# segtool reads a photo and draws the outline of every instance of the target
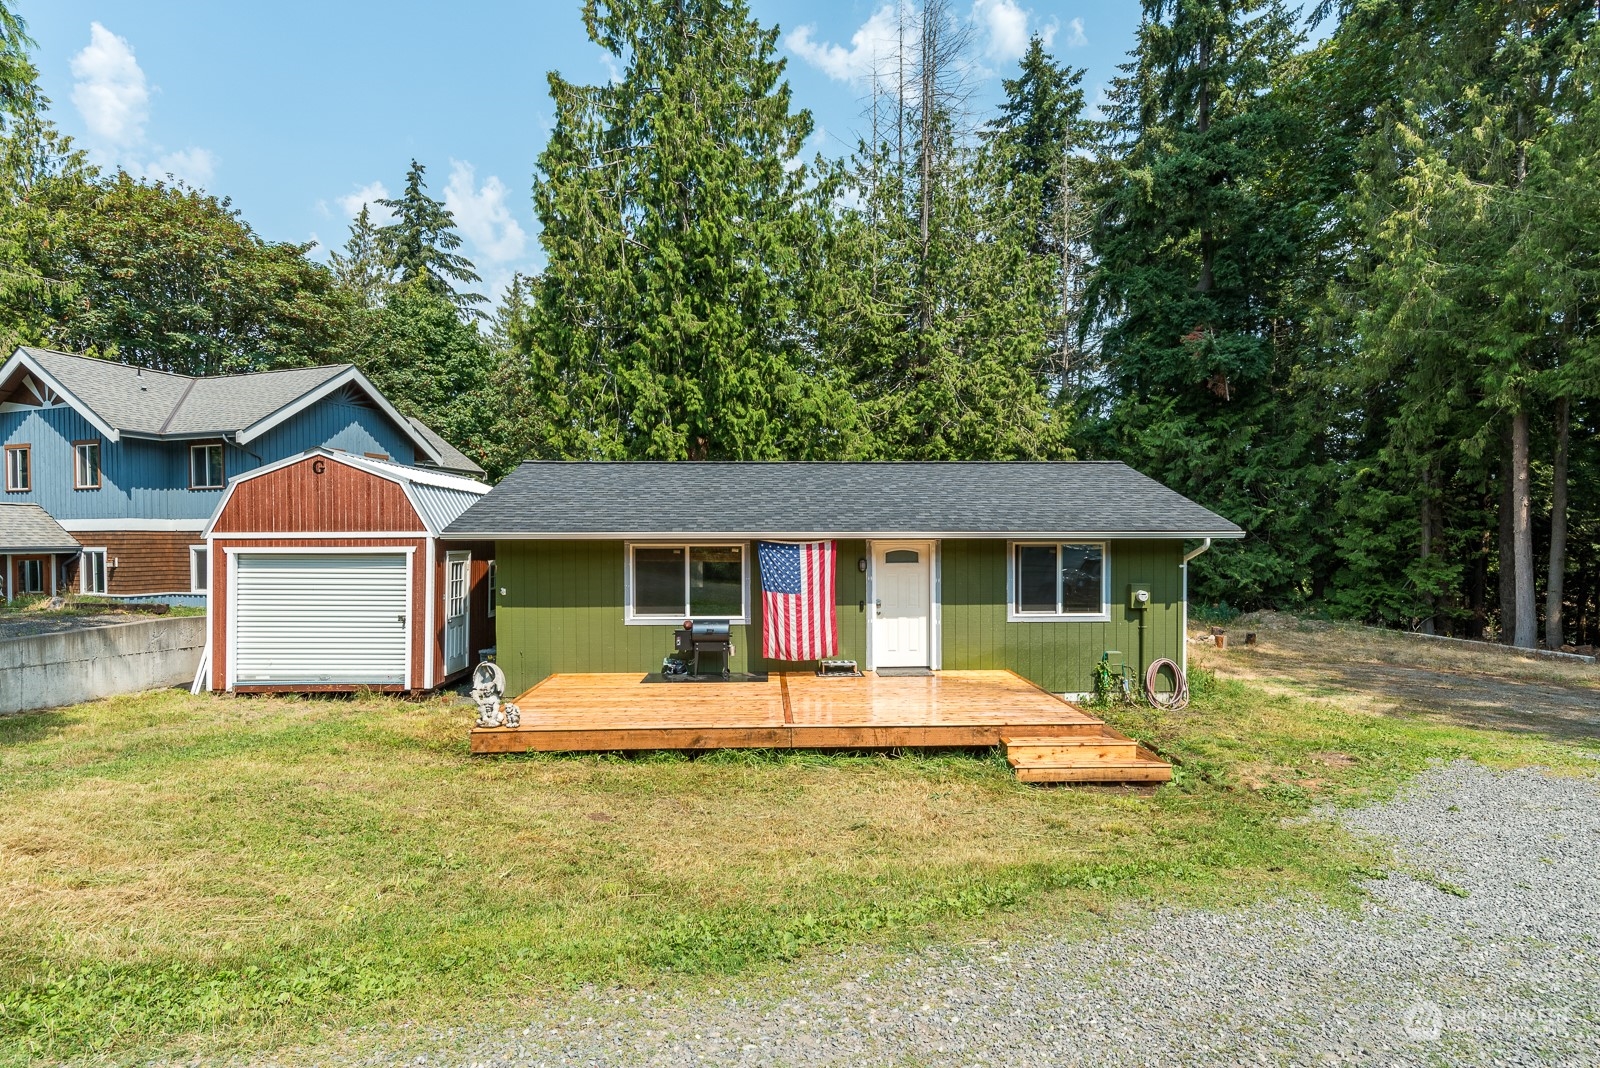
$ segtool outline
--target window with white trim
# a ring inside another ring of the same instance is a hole
[[[105,594],[107,590],[107,554],[105,548],[87,548],[81,551],[80,564],[80,592],[87,594]]]
[[[189,549],[191,581],[191,593],[205,593],[208,589],[209,565],[207,545],[191,545]]]
[[[1100,620],[1109,618],[1106,544],[1093,542],[1021,542],[1011,545],[1009,620],[1062,619]]]
[[[23,594],[44,592],[44,572],[41,560],[34,558],[18,560],[17,565],[17,584],[18,592]]]
[[[488,594],[486,615],[491,618],[495,617],[498,593],[496,560],[490,558],[487,562],[486,573],[486,583]]]
[[[745,621],[748,598],[747,548],[742,544],[635,544],[628,547],[626,619],[630,622],[680,623],[689,618],[725,619],[736,623]]]
[[[9,492],[27,492],[31,490],[31,446],[26,444],[5,446],[5,490]]]
[[[197,490],[220,489],[225,487],[224,452],[222,444],[203,444],[190,446],[190,488]]]
[[[74,441],[74,489],[101,489],[101,457],[100,442],[96,440]]]

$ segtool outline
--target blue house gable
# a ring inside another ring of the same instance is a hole
[[[283,458],[318,447],[477,477],[483,470],[419,422],[401,415],[355,367],[342,365],[200,379],[146,370],[111,362],[25,347],[0,366],[0,445],[4,451],[4,502],[38,505],[82,543],[94,566],[55,577],[87,592],[140,596],[197,593],[204,579],[189,556],[201,542],[199,533],[221,499],[227,480]],[[7,574],[5,590],[11,592],[15,577]]]

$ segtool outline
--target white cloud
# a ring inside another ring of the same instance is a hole
[[[478,256],[494,263],[505,263],[522,257],[526,244],[526,235],[507,204],[508,188],[497,176],[489,176],[480,187],[476,185],[475,168],[469,163],[452,159],[451,174],[444,191],[444,201],[462,232],[472,244]]]
[[[1083,20],[1079,18],[1072,18],[1067,25],[1067,32],[1065,46],[1071,48],[1085,47],[1089,42],[1086,35]]]
[[[190,186],[201,187],[208,185],[214,175],[217,159],[209,149],[192,147],[187,149],[167,153],[139,168],[145,175],[159,179],[169,176],[180,179]]]
[[[174,177],[193,187],[205,187],[213,180],[219,160],[211,150],[196,146],[170,151],[146,138],[146,126],[149,120],[151,90],[129,42],[96,21],[90,24],[90,43],[73,57],[69,66],[75,80],[70,97],[88,129],[92,156],[102,164],[121,167],[138,176],[158,180]]]
[[[1018,59],[1024,54],[1030,37],[1029,26],[1031,13],[1018,5],[1015,0],[975,0],[971,15],[983,30],[985,55],[990,59],[1003,62]]]
[[[75,79],[71,99],[94,137],[113,145],[130,146],[142,142],[149,113],[149,92],[144,75],[127,40],[111,32],[97,21],[90,26],[91,43],[71,59],[71,71]]]
[[[846,82],[864,82],[888,71],[900,47],[902,17],[906,22],[908,48],[916,35],[909,11],[904,11],[901,3],[887,3],[878,8],[853,34],[848,47],[816,40],[816,26],[809,24],[800,26],[785,36],[783,43],[785,47],[806,62],[816,67],[833,79]]]
[[[624,73],[611,52],[602,49],[599,53],[599,61],[606,69],[608,78],[611,84],[616,85],[623,81]]]
[[[390,199],[390,193],[381,181],[373,181],[343,196],[336,198],[338,204],[348,218],[353,219],[357,216],[363,206],[369,207],[369,217],[374,225],[385,225],[393,220],[393,216],[389,209],[376,202],[382,199]]]

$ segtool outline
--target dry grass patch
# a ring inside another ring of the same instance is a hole
[[[1418,715],[1449,723],[1583,741],[1600,739],[1600,666],[1566,658],[1552,658],[1492,644],[1445,641],[1368,627],[1303,619],[1286,614],[1265,612],[1242,617],[1228,627],[1231,645],[1223,652],[1202,644],[1194,647],[1194,661],[1224,677],[1247,680],[1274,692],[1337,699],[1343,709],[1387,714]],[[1257,644],[1241,644],[1245,631],[1257,632]]]

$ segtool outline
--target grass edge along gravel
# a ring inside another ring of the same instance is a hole
[[[1094,810],[1094,834],[1112,837],[1138,830],[1126,848],[1106,847],[1089,859],[995,865],[976,870],[912,865],[859,876],[837,871],[812,872],[805,909],[732,898],[700,903],[680,892],[661,902],[644,895],[621,906],[615,938],[575,943],[554,954],[539,938],[580,900],[542,902],[550,926],[486,925],[473,918],[482,903],[463,892],[458,913],[424,925],[376,918],[272,937],[235,951],[96,955],[4,942],[12,961],[0,965],[0,1062],[83,1056],[118,1062],[167,1048],[215,1050],[302,1042],[323,1030],[432,1015],[461,1020],[480,1018],[511,998],[591,984],[656,985],[713,979],[825,949],[951,937],[1088,910],[1103,913],[1119,904],[1244,904],[1263,895],[1290,892],[1349,902],[1358,879],[1375,873],[1372,850],[1322,821],[1305,818],[1313,802],[1356,804],[1385,797],[1432,761],[1465,758],[1500,767],[1540,764],[1563,770],[1593,766],[1570,748],[1529,737],[1437,724],[1420,717],[1352,715],[1320,701],[1270,695],[1196,671],[1194,706],[1183,714],[1112,708],[1107,718],[1178,760],[1177,781],[1156,791],[1039,790],[1014,784],[998,754],[907,754],[903,757],[729,752],[700,756],[466,759],[456,711],[444,702],[420,706],[370,697],[361,705],[327,701],[279,701],[288,719],[251,718],[274,704],[247,705],[238,734],[197,747],[195,759],[224,760],[275,738],[308,755],[330,746],[377,745],[425,763],[453,763],[488,783],[530,768],[570,780],[624,775],[665,781],[655,792],[680,801],[708,788],[732,793],[758,810],[772,780],[811,772],[864,793],[904,779],[936,798],[946,783],[976,783],[993,800],[1015,790]],[[113,782],[144,777],[182,757],[171,745],[203,713],[172,696],[179,709],[151,709],[141,724],[155,735],[139,744],[139,718],[116,752],[73,751],[70,761]],[[36,756],[37,802],[73,780]],[[0,755],[49,743],[49,731],[13,741],[0,723]],[[114,701],[66,710],[66,718],[111,714]],[[16,803],[15,788],[0,787],[0,812]]]

